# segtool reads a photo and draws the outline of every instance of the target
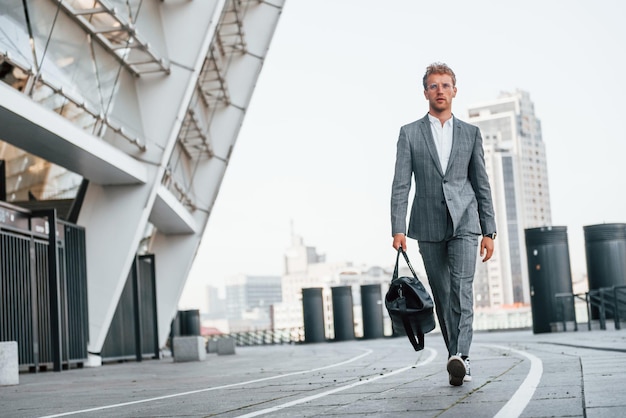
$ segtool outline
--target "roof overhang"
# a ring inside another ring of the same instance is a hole
[[[19,148],[80,175],[92,182],[103,185],[144,184],[147,180],[147,170],[140,162],[99,138],[90,134],[63,117],[43,107],[22,93],[0,82],[0,139]]]

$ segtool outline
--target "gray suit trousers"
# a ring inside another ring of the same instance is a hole
[[[459,353],[468,357],[473,336],[473,282],[477,259],[478,243],[476,235],[452,236],[450,227],[445,240],[438,242],[418,241],[419,248],[433,295],[438,320],[449,355],[455,355]]]

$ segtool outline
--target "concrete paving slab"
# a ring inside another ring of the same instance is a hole
[[[614,406],[616,407],[590,408],[586,408],[586,418],[607,418],[626,417],[626,407]]]
[[[580,398],[552,399],[545,398],[535,400],[528,406],[526,407],[521,416],[531,418],[556,417],[584,417],[582,410],[583,410],[583,403]]]
[[[509,401],[522,399],[514,416],[532,417],[553,416],[607,417],[626,416],[626,399],[623,395],[622,371],[626,366],[626,330],[567,332],[534,335],[526,331],[476,333],[471,355],[473,381],[460,387],[450,387],[445,369],[447,357],[440,334],[428,334],[426,350],[415,353],[406,338],[388,338],[331,343],[246,347],[238,347],[236,356],[209,356],[204,362],[174,362],[172,358],[106,365],[94,368],[20,375],[20,385],[0,387],[0,416],[9,418],[56,416],[104,417],[232,417],[253,416],[292,417],[296,416],[325,417],[368,416],[375,417],[468,417],[495,416]],[[543,366],[535,387],[527,388],[529,379],[537,370],[536,360]],[[519,395],[531,389],[528,403]]]

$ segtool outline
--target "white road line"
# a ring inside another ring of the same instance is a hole
[[[529,372],[526,378],[512,397],[500,410],[494,418],[504,418],[519,417],[530,401],[540,381],[543,371],[542,361],[537,357],[527,352],[500,345],[480,344],[484,346],[488,346],[513,352],[530,360],[531,364]],[[116,408],[195,394],[229,388],[297,375],[304,374],[348,364],[371,354],[373,351],[368,349],[366,352],[345,361],[321,367],[242,382],[190,391],[134,401],[44,416],[40,418],[50,418],[67,416]],[[273,412],[317,399],[358,386],[369,383],[404,372],[414,367],[420,367],[433,361],[436,356],[437,352],[427,347],[430,354],[427,359],[417,364],[404,367],[383,375],[376,376],[368,380],[360,381],[344,386],[262,410],[239,416],[238,418],[253,417]]]
[[[541,379],[543,371],[542,361],[537,357],[527,352],[504,346],[488,344],[480,344],[483,345],[510,351],[527,358],[531,361],[529,373],[520,386],[510,399],[493,418],[506,418],[519,417],[530,401]]]
[[[429,347],[424,349],[430,351],[429,357],[416,365],[412,365],[401,368],[386,374],[377,376],[370,379],[356,382],[330,390],[282,404],[277,406],[257,411],[236,417],[237,418],[245,418],[254,417],[278,411],[290,407],[317,399],[339,392],[361,385],[366,384],[404,372],[412,368],[425,365],[433,361],[437,354],[437,352]]]
[[[140,400],[92,408],[44,416],[40,418],[50,418],[67,416],[90,412],[98,411],[126,406],[150,402],[200,393],[218,390],[255,383],[282,378],[296,375],[305,374],[336,367],[347,364],[369,355],[374,351],[369,349],[365,350],[361,349],[364,353],[342,362],[307,370],[289,373],[263,378],[225,385],[178,393]]]

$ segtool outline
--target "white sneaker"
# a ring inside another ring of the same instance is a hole
[[[449,381],[450,385],[457,386],[462,386],[466,373],[466,367],[464,362],[460,355],[454,355],[449,358],[447,365],[447,370],[449,374]]]
[[[471,382],[472,380],[472,378],[470,370],[470,362],[469,358],[467,358],[464,360],[465,368],[465,375],[463,379],[464,382]]]

